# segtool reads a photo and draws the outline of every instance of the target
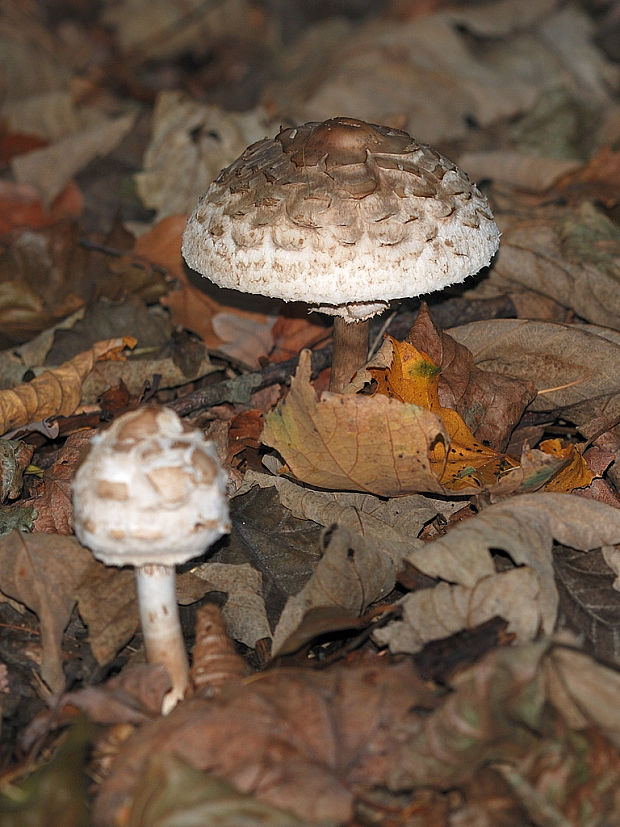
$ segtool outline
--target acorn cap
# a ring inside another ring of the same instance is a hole
[[[220,286],[295,301],[305,301],[316,308],[351,320],[366,318],[385,308],[389,300],[425,294],[464,280],[488,264],[499,246],[499,233],[486,199],[458,167],[434,149],[418,142],[402,131],[341,116],[322,122],[282,130],[274,139],[264,139],[250,146],[239,159],[220,173],[199,202],[187,224],[183,239],[183,255],[190,266]]]
[[[166,408],[144,407],[124,414],[92,438],[88,451],[73,479],[73,514],[75,533],[82,544],[90,548],[98,559],[109,565],[176,565],[199,555],[229,529],[228,508],[225,487],[226,480],[213,445],[207,441],[200,430],[186,426],[174,411]]]

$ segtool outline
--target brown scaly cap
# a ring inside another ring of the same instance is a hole
[[[363,318],[375,313],[393,299],[424,294],[461,281],[489,263],[499,244],[499,233],[486,199],[464,173],[444,156],[400,130],[341,117],[282,130],[276,137],[252,144],[239,159],[222,171],[199,202],[186,227],[182,251],[189,265],[222,287],[309,303],[325,311],[351,318]]]

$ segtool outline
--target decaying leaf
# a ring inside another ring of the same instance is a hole
[[[410,343],[392,339],[392,364],[386,372],[370,368],[370,373],[377,382],[378,391],[403,402],[426,408],[439,416],[449,437],[449,448],[440,442],[432,446],[430,454],[431,469],[445,488],[456,491],[469,487],[474,484],[483,489],[492,487],[506,471],[517,466],[516,461],[486,446],[474,436],[457,411],[443,406],[439,398],[439,383],[440,369],[426,353],[420,351]]]
[[[291,811],[308,823],[324,820],[346,823],[351,817],[355,783],[362,780],[365,785],[380,783],[395,738],[399,732],[416,731],[421,708],[431,709],[436,701],[408,663],[390,664],[373,660],[355,665],[341,665],[325,670],[286,669],[262,673],[249,680],[226,687],[212,700],[193,698],[178,705],[169,715],[144,727],[133,736],[115,762],[109,777],[102,783],[94,814],[94,825],[110,825],[129,804],[152,755],[173,753],[191,766],[232,783],[241,793],[253,793],[258,800]]]
[[[128,336],[97,343],[89,350],[78,355],[69,361],[53,370],[46,371],[28,383],[23,383],[13,388],[0,391],[0,433],[6,432],[52,415],[67,415],[73,413],[80,403],[82,384],[98,359],[120,358],[121,351],[126,347],[134,347],[137,341]]]
[[[301,591],[287,601],[274,632],[272,650],[274,656],[286,654],[296,650],[313,638],[320,634],[354,626],[358,618],[370,604],[382,598],[392,590],[396,579],[394,566],[388,557],[367,543],[358,535],[350,536],[345,529],[337,527],[323,535],[324,553],[313,575]]]
[[[41,677],[53,692],[60,692],[64,687],[61,643],[63,633],[76,602],[80,603],[80,589],[84,583],[91,598],[80,607],[85,623],[94,626],[99,639],[92,649],[107,660],[131,637],[138,625],[132,572],[112,569],[97,592],[95,586],[96,574],[105,567],[73,538],[50,534],[27,534],[15,531],[0,540],[0,590],[9,597],[22,603],[38,616],[41,629],[42,652]],[[111,593],[120,586],[121,601],[112,599]]]
[[[620,602],[614,580],[620,572],[620,546],[613,546],[586,553],[576,551],[565,547],[558,549],[554,555],[554,569],[560,600],[560,608],[570,627],[582,635],[593,653],[612,662],[620,663]]]
[[[117,118],[105,119],[79,132],[62,138],[54,144],[17,157],[12,162],[12,168],[16,178],[19,182],[32,184],[42,193],[47,203],[53,200],[62,190],[70,178],[85,167],[92,159],[110,152],[130,130],[135,120],[135,114],[128,114]]]
[[[490,549],[500,549],[508,553],[516,564],[529,566],[535,570],[540,582],[540,606],[543,629],[549,635],[555,626],[558,601],[553,572],[552,551],[554,539],[565,545],[584,551],[620,542],[620,511],[608,505],[567,494],[539,493],[521,495],[489,507],[473,518],[452,528],[448,534],[429,543],[424,548],[412,552],[408,559],[414,566],[428,575],[470,587],[495,573]]]
[[[544,486],[546,491],[569,493],[577,488],[584,488],[590,485],[595,478],[595,474],[591,472],[583,456],[575,446],[560,439],[549,439],[540,443],[539,447],[541,451],[565,459],[567,464]]]
[[[34,452],[34,447],[18,440],[12,440],[0,439],[0,502],[18,497],[21,490],[24,470],[28,465]]]
[[[514,795],[536,824],[584,824],[577,805],[585,803],[587,813],[597,812],[595,823],[612,824],[618,819],[617,785],[620,774],[620,761],[616,747],[597,730],[586,729],[587,725],[602,726],[616,743],[619,721],[617,698],[617,675],[605,669],[582,653],[571,653],[559,647],[550,648],[547,642],[518,647],[498,649],[486,655],[482,661],[460,673],[452,683],[452,691],[441,706],[423,722],[422,729],[390,754],[393,763],[387,782],[391,789],[402,790],[428,783],[445,788],[476,783],[480,769],[484,766],[496,767],[514,788]],[[581,711],[581,732],[577,735],[569,729]]]
[[[505,451],[510,436],[526,408],[536,397],[536,387],[531,378],[480,369],[470,351],[434,323],[425,303],[423,303],[406,339],[419,350],[429,355],[432,361],[440,368],[438,394],[441,406],[458,411],[478,442],[482,442],[498,451]]]
[[[405,652],[414,654],[421,650],[427,642],[447,637],[457,632],[477,626],[497,616],[504,618],[508,621],[508,631],[515,634],[517,641],[524,643],[533,639],[538,632],[541,620],[541,611],[538,605],[539,589],[538,577],[531,568],[524,566],[482,579],[472,588],[441,583],[434,588],[424,589],[408,594],[398,602],[403,611],[403,618],[374,631],[373,638],[381,645],[387,645],[392,653]]]
[[[242,825],[260,825],[264,827],[307,827],[307,822],[284,810],[256,800],[251,796],[240,793],[233,786],[206,773],[193,768],[170,753],[153,756],[134,793],[126,827],[143,827],[148,824],[160,827],[171,827],[182,824],[218,825],[218,827],[238,827]],[[334,823],[322,821],[317,827],[328,827]]]
[[[345,529],[351,534],[359,534],[389,556],[398,568],[404,556],[416,545],[416,538],[426,524],[438,515],[437,501],[417,494],[387,500],[368,494],[337,491],[318,491],[303,487],[285,478],[250,471],[245,474],[244,484],[238,495],[255,485],[277,489],[281,504],[297,518],[311,520],[326,528],[336,524]]]
[[[64,534],[72,534],[71,479],[77,462],[82,451],[92,436],[92,431],[83,430],[69,435],[58,453],[58,457],[51,467],[43,472],[41,485],[36,495],[25,501],[26,505],[33,506],[38,511],[34,526],[35,530],[41,532]]]
[[[544,208],[534,215],[529,211],[527,217],[495,215],[502,234],[502,241],[493,272],[508,284],[519,284],[555,299],[592,323],[620,329],[620,294],[618,290],[620,251],[620,228],[591,204],[586,202],[575,209],[550,212]]]
[[[264,598],[262,592],[262,578],[261,573],[248,564],[231,565],[215,562],[207,562],[198,566],[193,570],[193,574],[208,582],[213,591],[219,591],[227,594],[227,600],[222,611],[229,635],[234,639],[242,642],[249,647],[254,647],[257,641],[271,636],[271,630],[266,615]]]
[[[379,395],[372,397],[349,394],[323,394],[319,401],[310,382],[310,360],[308,351],[303,351],[289,394],[274,410],[266,415],[262,441],[278,450],[297,479],[321,488],[372,493],[380,496],[391,497],[423,491],[438,493],[445,491],[434,473],[429,455],[432,447],[439,444],[448,448],[449,438],[439,417],[428,410]]]

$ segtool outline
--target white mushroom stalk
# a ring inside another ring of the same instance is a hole
[[[466,175],[444,156],[400,130],[341,116],[320,123],[308,123],[281,131],[274,139],[266,139],[249,146],[241,157],[218,175],[198,204],[188,222],[183,239],[183,255],[190,266],[220,286],[309,304],[311,308],[336,316],[331,390],[340,391],[367,358],[367,319],[385,310],[393,300],[426,294],[460,282],[489,264],[499,245],[499,233],[487,201]]]
[[[175,591],[175,566],[201,554],[229,528],[227,501],[225,495],[225,478],[213,446],[198,429],[188,428],[174,412],[167,408],[145,407],[125,414],[93,437],[87,454],[73,479],[73,511],[75,532],[82,544],[92,549],[96,557],[109,565],[135,565],[140,617],[148,662],[164,664],[173,686],[164,698],[162,712],[168,713],[184,695],[188,686],[188,663],[179,617]]]

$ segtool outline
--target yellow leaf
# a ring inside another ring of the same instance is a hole
[[[441,417],[449,437],[449,448],[443,443],[436,444],[432,449],[430,457],[433,470],[443,485],[450,490],[461,490],[473,485],[482,488],[490,487],[507,471],[519,465],[516,461],[478,442],[457,411],[440,406],[438,390],[440,369],[425,353],[416,349],[412,344],[392,339],[393,355],[392,365],[387,371],[371,369],[371,374],[377,382],[377,392],[402,401],[424,407]]]
[[[546,491],[569,493],[575,489],[589,486],[597,476],[588,467],[583,457],[574,444],[557,438],[543,441],[539,446],[540,450],[547,454],[566,460],[566,464],[545,486]]]
[[[133,348],[138,341],[131,337],[119,337],[95,343],[90,349],[77,355],[57,368],[45,371],[30,382],[21,384],[13,388],[0,391],[0,434],[55,415],[68,415],[74,412],[80,403],[82,384],[94,366],[95,362],[103,358],[120,358],[121,351],[126,347]]]

